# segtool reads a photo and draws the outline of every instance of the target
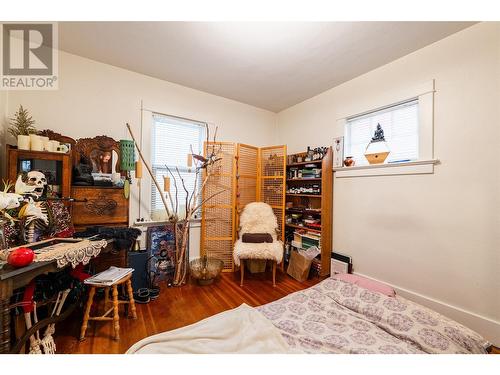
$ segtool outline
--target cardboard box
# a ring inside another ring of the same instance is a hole
[[[291,251],[290,259],[287,271],[287,274],[299,281],[302,282],[308,279],[308,277],[312,261],[311,259],[308,259],[296,251]]]

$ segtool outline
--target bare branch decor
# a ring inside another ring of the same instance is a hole
[[[127,122],[126,126],[138,151],[140,157],[159,192],[170,222],[174,224],[175,231],[176,261],[176,266],[173,285],[178,286],[184,285],[186,281],[188,266],[187,251],[187,247],[190,225],[201,206],[216,196],[224,192],[226,189],[222,189],[205,198],[200,202],[202,194],[212,174],[218,167],[222,159],[220,156],[222,154],[220,145],[216,143],[217,127],[212,142],[210,142],[209,128],[206,124],[206,156],[198,155],[193,152],[192,147],[187,155],[189,168],[194,168],[195,176],[195,183],[192,192],[188,189],[185,181],[177,167],[174,171],[167,167],[171,179],[173,179],[174,192],[173,197],[169,189],[163,193],[160,185],[155,177],[149,164],[145,159],[131,129],[130,125]],[[184,215],[180,215],[179,194],[180,188],[185,192]],[[170,206],[167,201],[167,194],[170,204]],[[201,180],[201,184],[197,183]]]

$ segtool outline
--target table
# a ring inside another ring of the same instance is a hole
[[[58,268],[55,260],[52,261],[34,262],[27,266],[17,269],[7,264],[0,271],[0,354],[9,353],[11,349],[10,340],[10,312],[9,308],[10,300],[15,289],[23,287],[30,283],[31,280],[40,275],[52,272],[58,272],[68,267]],[[101,253],[111,251],[113,240],[107,240],[107,246],[102,249]]]

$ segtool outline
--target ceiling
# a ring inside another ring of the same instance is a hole
[[[273,111],[278,112],[340,84],[441,39],[473,24],[469,22],[253,22],[60,22],[59,27],[59,45],[62,50],[98,61]]]

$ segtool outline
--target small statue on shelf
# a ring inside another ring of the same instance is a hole
[[[379,142],[383,141],[385,142],[384,132],[380,124],[381,123],[378,123],[373,137],[371,138],[371,142]]]
[[[94,185],[94,180],[92,174],[93,167],[90,159],[85,156],[81,155],[80,157],[80,161],[77,165],[73,167],[72,180],[73,178],[72,184],[80,186],[90,186]]]

